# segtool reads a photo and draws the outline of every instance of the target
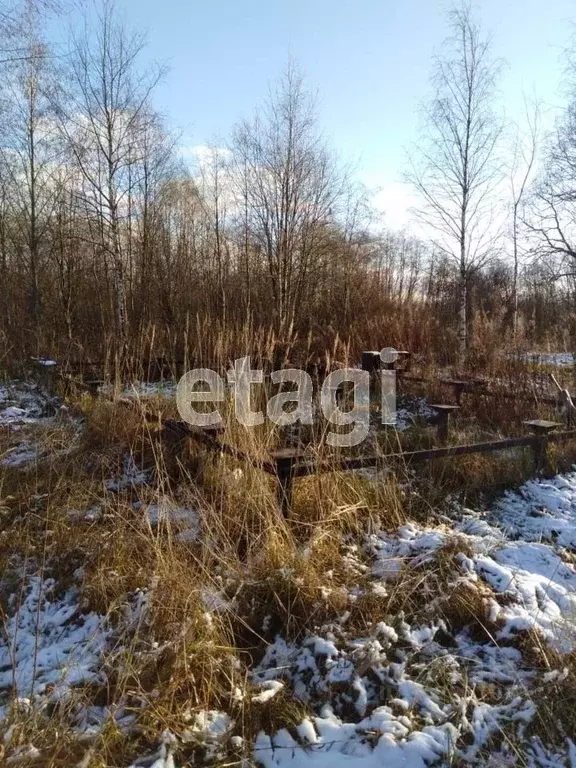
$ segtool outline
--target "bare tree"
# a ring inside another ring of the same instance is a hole
[[[573,279],[576,275],[576,85],[573,85],[566,109],[557,122],[554,130],[548,139],[544,167],[536,182],[531,201],[530,215],[526,222],[531,233],[536,237],[535,252],[552,279]],[[576,73],[576,62],[571,65]]]
[[[513,339],[517,340],[518,320],[518,289],[520,254],[520,231],[522,222],[525,218],[525,208],[529,185],[535,164],[540,134],[540,107],[537,101],[533,101],[530,105],[525,98],[525,128],[523,133],[518,125],[513,125],[513,135],[509,174],[511,201],[511,231],[513,266],[512,303],[512,319]]]
[[[79,231],[81,223],[75,198],[76,185],[74,177],[79,175],[78,168],[62,165],[54,175],[53,182],[54,210],[50,230],[50,237],[48,258],[53,276],[56,297],[59,303],[61,316],[69,345],[73,345],[74,335],[74,316],[79,302],[76,294],[77,280],[84,266],[81,256]]]
[[[238,194],[248,236],[256,251],[262,254],[267,268],[276,326],[281,335],[289,331],[303,302],[327,240],[327,223],[334,218],[345,187],[344,181],[316,128],[314,103],[305,89],[303,80],[293,66],[289,66],[264,108],[253,120],[242,123],[236,130],[232,146],[238,182]]]
[[[576,58],[573,53],[568,63],[568,103],[548,139],[543,169],[534,186],[529,214],[526,220],[527,229],[533,238],[533,248],[539,272],[546,274],[549,283],[558,281],[570,299],[563,316],[563,325],[569,337],[573,352],[576,352],[576,141]]]
[[[423,199],[423,206],[418,212],[421,219],[430,230],[435,247],[457,261],[459,272],[459,318],[458,329],[460,358],[465,359],[468,343],[468,305],[467,286],[471,273],[485,264],[493,253],[497,232],[494,213],[494,195],[500,173],[496,156],[496,146],[501,130],[492,108],[499,65],[492,57],[489,40],[484,39],[467,6],[449,12],[449,19],[452,35],[445,44],[446,54],[436,58],[434,69],[435,96],[426,110],[426,126],[420,157],[413,157],[409,177]]]
[[[230,250],[226,233],[229,203],[231,202],[232,188],[229,168],[230,160],[228,151],[214,146],[207,146],[199,160],[199,190],[203,204],[206,220],[214,273],[217,285],[217,292],[221,317],[225,321],[227,317],[227,303],[226,281],[230,268]]]
[[[45,49],[33,49],[22,38],[22,21],[24,16],[34,13],[38,17],[45,17],[51,15],[57,15],[63,12],[66,4],[57,0],[10,0],[0,0],[0,65],[10,65],[25,62],[30,62],[36,59],[45,60],[47,56],[53,56],[52,52]]]
[[[40,264],[43,254],[42,243],[49,226],[54,203],[52,176],[58,160],[59,149],[51,104],[51,94],[57,74],[49,57],[49,48],[42,39],[41,17],[35,0],[27,0],[18,22],[18,40],[27,55],[5,67],[2,132],[0,151],[4,160],[3,167],[8,173],[11,187],[14,218],[13,235],[21,246],[22,257],[27,273],[29,312],[36,334],[41,313]]]
[[[158,214],[159,208],[159,195],[164,183],[178,173],[174,152],[176,138],[167,132],[159,115],[150,110],[140,122],[130,150],[131,156],[128,171],[128,228],[127,237],[129,247],[136,253],[130,270],[134,271],[133,280],[140,290],[132,290],[133,300],[137,301],[141,318],[149,316],[152,308],[147,298],[150,291],[150,283],[154,276],[154,252],[156,245],[156,234],[159,228]]]
[[[137,60],[146,42],[140,34],[129,34],[115,15],[113,2],[105,0],[94,36],[87,29],[83,37],[75,40],[71,72],[72,84],[69,109],[59,109],[60,125],[83,178],[82,200],[88,213],[97,216],[99,223],[99,244],[111,262],[114,284],[116,329],[122,341],[127,333],[127,313],[124,258],[120,225],[127,218],[128,197],[136,179],[130,169],[140,160],[139,154],[146,142],[141,141],[152,115],[149,103],[151,94],[162,74],[159,69],[142,73],[137,70]]]

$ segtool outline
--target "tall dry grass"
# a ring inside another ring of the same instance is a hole
[[[348,612],[350,626],[367,633],[383,616],[425,617],[430,594],[437,597],[437,609],[454,632],[465,627],[487,642],[496,635],[485,610],[490,596],[479,589],[457,590],[460,544],[445,545],[425,572],[406,571],[386,596],[371,590],[361,547],[365,534],[377,530],[395,531],[406,520],[439,521],[445,495],[459,493],[466,499],[478,498],[493,484],[518,482],[531,471],[521,455],[468,457],[418,468],[386,466],[385,453],[436,444],[435,430],[422,424],[404,437],[387,430],[369,448],[382,454],[382,468],[371,476],[332,469],[296,481],[290,517],[284,519],[277,504],[273,479],[258,466],[287,436],[267,423],[259,430],[241,429],[228,408],[223,439],[255,458],[249,465],[189,442],[167,443],[161,428],[161,416],[176,416],[174,406],[158,398],[137,398],[132,402],[94,400],[84,395],[70,402],[71,414],[81,413],[86,423],[79,441],[72,441],[73,425],[64,423],[45,433],[43,458],[26,471],[2,468],[0,483],[0,564],[4,575],[0,592],[0,605],[7,616],[10,595],[23,595],[30,572],[56,579],[62,588],[79,580],[81,610],[93,610],[107,619],[115,639],[104,660],[106,683],[79,687],[47,720],[44,712],[20,712],[15,702],[3,729],[14,726],[4,748],[7,756],[30,741],[43,753],[41,764],[31,758],[22,765],[60,766],[71,760],[91,766],[128,764],[136,756],[154,749],[164,728],[183,735],[197,712],[216,708],[231,712],[248,744],[261,727],[271,730],[300,723],[308,708],[283,692],[268,709],[253,702],[249,673],[277,632],[295,640]],[[516,433],[524,413],[497,402],[488,414],[486,398],[467,396],[451,437],[453,442],[473,441],[487,435]],[[94,704],[124,711],[136,718],[136,728],[128,739],[112,717],[89,744],[79,741],[72,723],[77,706]],[[149,525],[143,512],[149,503],[196,511],[202,533],[195,539],[181,538],[182,524],[168,520]],[[138,469],[148,470],[148,484],[109,491],[105,481],[121,472],[126,455],[130,455]],[[534,378],[514,358],[499,370],[498,381],[528,392]],[[339,456],[318,442],[322,429],[301,436],[301,446],[312,459],[325,461]],[[203,761],[202,747],[192,741],[182,750],[181,759]],[[260,339],[256,353],[266,360],[277,348],[277,339]],[[137,595],[147,595],[147,606],[136,622],[130,620]],[[232,348],[232,337],[221,337],[218,355],[223,361]],[[247,755],[230,749],[224,760],[234,763]],[[9,449],[15,435],[1,435],[0,451]],[[100,515],[88,520],[83,512],[98,504]],[[533,415],[547,413],[536,402]],[[345,348],[336,346],[332,360]],[[428,375],[440,372],[429,364]]]

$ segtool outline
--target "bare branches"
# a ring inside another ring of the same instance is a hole
[[[530,211],[522,218],[526,228],[534,243],[533,249],[535,256],[541,260],[551,278],[555,280],[572,279],[576,273],[576,91],[549,139],[544,169],[535,185],[530,201]]]
[[[119,225],[125,210],[129,209],[132,191],[143,173],[142,162],[146,155],[147,136],[155,117],[150,107],[150,96],[162,74],[162,70],[140,73],[137,69],[137,61],[145,41],[141,35],[129,34],[116,18],[113,3],[106,0],[94,35],[88,30],[75,41],[75,52],[71,64],[72,87],[67,96],[66,107],[59,106],[57,111],[60,127],[83,178],[83,188],[79,195],[87,208],[101,220],[102,248],[111,258],[115,276],[118,333],[123,337],[126,329],[125,269]]]
[[[491,59],[489,43],[483,39],[468,10],[464,8],[450,13],[450,21],[453,33],[447,44],[450,48],[449,59],[436,58],[434,79],[436,94],[426,110],[426,129],[421,147],[413,155],[409,178],[423,198],[424,204],[417,212],[427,225],[437,231],[442,250],[453,257],[468,270],[481,265],[489,257],[494,238],[494,231],[484,232],[480,220],[491,215],[492,194],[499,178],[499,168],[494,151],[502,129],[493,112],[492,102],[499,66]]]
[[[247,237],[260,248],[265,257],[279,328],[284,331],[291,326],[298,308],[305,299],[304,293],[310,276],[323,254],[330,223],[334,221],[346,186],[345,177],[338,169],[315,126],[314,102],[304,88],[303,79],[291,65],[271,95],[263,111],[237,127],[233,141],[239,206],[243,213]]]
[[[499,230],[496,219],[494,194],[500,175],[495,149],[502,129],[493,112],[493,98],[499,66],[491,56],[489,40],[484,39],[468,8],[464,6],[451,12],[449,18],[452,34],[446,44],[448,55],[436,58],[433,79],[436,93],[426,110],[426,127],[421,146],[413,155],[408,177],[422,198],[422,207],[416,212],[428,230],[437,249],[457,261],[461,280],[461,306],[460,337],[461,355],[465,354],[467,343],[467,314],[466,283],[472,271],[481,268],[495,253]]]
[[[512,324],[514,340],[517,336],[518,312],[518,289],[520,254],[520,225],[525,219],[526,200],[532,176],[535,166],[541,131],[541,117],[540,106],[536,98],[530,102],[524,97],[524,115],[525,129],[522,135],[518,125],[514,125],[509,167],[508,171],[511,200],[511,231],[513,266]]]

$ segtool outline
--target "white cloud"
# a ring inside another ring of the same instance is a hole
[[[186,145],[179,148],[180,155],[186,160],[188,160],[201,169],[211,164],[216,157],[222,160],[228,160],[231,156],[231,151],[224,147],[212,146],[202,144],[196,145]]]
[[[371,177],[369,181],[366,181],[368,188],[374,190],[373,203],[377,211],[383,214],[385,226],[389,229],[398,231],[404,229],[414,233],[421,228],[415,220],[411,210],[417,203],[417,198],[409,184],[397,181],[384,181],[378,184],[378,179]]]

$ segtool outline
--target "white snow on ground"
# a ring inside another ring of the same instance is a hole
[[[148,472],[143,469],[138,469],[135,463],[134,458],[130,453],[124,456],[122,471],[116,476],[108,479],[105,484],[108,491],[117,492],[145,484],[148,479]]]
[[[0,465],[6,467],[18,467],[30,464],[38,459],[39,455],[38,450],[33,444],[28,441],[24,441],[8,451],[0,461]]]
[[[10,617],[4,621],[0,634],[0,718],[5,716],[11,698],[30,699],[45,695],[54,700],[63,697],[70,688],[89,681],[102,682],[99,667],[106,644],[107,633],[102,618],[94,613],[80,614],[77,589],[72,588],[63,594],[58,594],[53,579],[42,580],[38,575],[24,580],[23,586],[12,594],[8,612]]]
[[[269,648],[255,676],[256,680],[279,677],[290,681],[295,695],[319,711],[317,716],[303,723],[299,728],[300,744],[283,730],[273,736],[261,733],[255,747],[255,757],[267,766],[281,766],[290,759],[293,766],[339,761],[366,766],[425,766],[456,752],[456,743],[464,737],[469,745],[460,751],[471,762],[492,736],[507,725],[521,728],[534,713],[534,707],[524,693],[531,676],[521,668],[521,653],[513,648],[473,642],[464,632],[457,635],[447,649],[436,641],[437,634],[447,632],[441,622],[415,627],[398,618],[395,629],[381,621],[371,637],[347,639],[342,631],[331,633],[332,637],[311,637],[298,644],[288,644],[279,639]],[[500,686],[498,704],[490,705],[483,701],[481,692],[487,685]],[[352,706],[358,714],[358,720],[349,719]]]
[[[48,426],[52,426],[55,422],[55,415],[59,413],[61,403],[59,399],[51,396],[39,387],[31,383],[20,381],[10,381],[0,386],[0,429],[19,437],[20,442],[0,456],[0,466],[21,468],[25,469],[39,460],[42,456],[42,452],[34,437],[37,432]]]
[[[423,529],[411,523],[401,527],[396,537],[372,535],[369,540],[369,546],[375,557],[373,572],[385,580],[396,579],[403,567],[420,568],[432,562],[434,552],[457,534],[461,542],[474,550],[473,558],[463,553],[458,557],[463,570],[473,582],[479,578],[488,584],[496,594],[506,595],[505,605],[493,607],[494,617],[503,621],[504,625],[498,635],[499,640],[511,636],[521,630],[538,629],[552,644],[556,643],[566,650],[570,649],[576,640],[576,572],[572,564],[565,562],[553,546],[541,543],[505,540],[501,531],[486,524],[480,527],[481,534],[465,532],[475,528],[466,518],[455,525],[455,530]]]
[[[362,553],[352,544],[344,555],[350,568],[365,572],[364,556],[368,558],[372,593],[378,598],[403,585],[401,578],[426,580],[438,565],[439,552],[449,544],[456,563],[448,595],[425,591],[421,619],[408,621],[402,613],[383,617],[363,636],[347,629],[349,611],[294,643],[278,635],[252,673],[251,706],[268,707],[277,696],[299,698],[312,712],[297,727],[270,733],[260,732],[253,747],[253,760],[267,768],[422,768],[451,765],[453,759],[487,768],[498,766],[528,766],[532,768],[564,768],[576,765],[576,745],[568,738],[563,746],[550,747],[535,736],[529,741],[524,734],[537,709],[531,693],[554,679],[554,674],[530,668],[514,640],[519,633],[535,629],[544,642],[562,653],[576,647],[576,571],[565,550],[573,545],[576,525],[571,504],[576,495],[576,473],[546,481],[529,481],[517,491],[506,493],[486,514],[463,509],[451,524],[425,526],[409,522],[393,533],[377,531],[366,536]],[[487,627],[484,635],[472,637],[467,627],[453,630],[440,615],[439,602],[467,586],[479,589],[485,601]],[[228,715],[210,712],[199,716],[179,740],[204,739],[213,758],[225,754],[225,744],[234,745],[233,724]],[[178,739],[174,742],[165,741],[154,758],[156,768],[178,768]],[[352,590],[349,596],[351,606],[359,596]],[[521,756],[515,744],[523,744]]]
[[[167,729],[162,735],[162,742],[156,754],[151,756],[146,757],[131,764],[128,768],[176,768],[176,764],[173,757],[173,750],[176,743],[176,738]]]
[[[432,620],[411,625],[400,615],[379,622],[369,637],[354,637],[346,632],[345,618],[294,644],[277,637],[253,673],[254,682],[280,681],[316,713],[299,726],[297,735],[284,729],[274,734],[259,733],[253,756],[267,768],[319,768],[336,766],[421,768],[449,764],[452,754],[476,765],[576,766],[576,748],[568,738],[564,749],[552,750],[534,738],[520,762],[504,737],[491,759],[481,755],[501,729],[520,738],[537,710],[529,695],[539,673],[526,667],[521,652],[510,643],[518,633],[535,628],[546,643],[563,653],[576,647],[576,569],[563,555],[563,548],[576,544],[576,473],[546,481],[529,481],[516,492],[508,492],[485,517],[465,509],[452,527],[405,524],[394,534],[376,532],[366,538],[365,551],[371,557],[374,593],[384,595],[398,584],[400,575],[424,575],[434,569],[437,552],[447,543],[455,547],[460,571],[450,589],[456,591],[467,583],[483,589],[491,628],[483,640],[472,639],[465,628],[453,635],[437,611],[438,594],[432,595],[427,610]]]
[[[482,556],[475,559],[474,569],[496,592],[513,598],[513,602],[499,612],[506,623],[498,635],[499,639],[512,636],[519,630],[537,629],[551,642],[567,652],[573,647],[576,636],[576,574],[573,567],[567,564],[547,545],[532,543],[514,543],[495,552],[492,557]]]
[[[538,541],[543,540],[555,543],[560,546],[576,548],[576,471],[563,476],[557,476],[548,480],[529,480],[517,491],[508,491],[497,504],[494,513],[494,518],[505,530],[510,537],[521,538],[526,541]]]
[[[146,506],[146,516],[151,526],[157,526],[163,522],[172,523],[183,523],[191,527],[195,527],[199,525],[198,515],[196,511],[189,508],[174,507],[168,500],[155,504],[150,504]]]
[[[57,365],[57,362],[53,360],[42,358],[34,357],[30,358],[38,364],[45,367],[53,367]]]
[[[0,410],[0,421],[1,425],[31,423],[37,420],[29,418],[25,409],[14,406],[9,406]]]
[[[399,431],[404,431],[413,426],[418,420],[429,421],[435,414],[434,410],[429,406],[426,398],[412,398],[410,402],[403,406],[398,407],[396,411],[396,429]]]
[[[568,352],[545,353],[541,352],[528,352],[525,356],[528,361],[540,364],[550,365],[560,367],[570,367],[574,365],[574,357],[572,353]]]
[[[329,768],[358,765],[367,768],[424,768],[450,753],[455,733],[450,723],[442,727],[427,726],[417,733],[411,735],[408,727],[390,717],[387,708],[375,709],[371,716],[355,724],[342,722],[326,705],[319,716],[311,720],[306,720],[298,727],[299,744],[285,728],[270,737],[261,732],[255,744],[255,758],[267,768],[279,768],[306,765]],[[376,738],[374,747],[370,742]]]
[[[166,499],[156,504],[150,504],[145,506],[145,519],[153,529],[167,525],[177,531],[176,537],[178,540],[191,543],[198,539],[200,532],[200,521],[197,510],[185,507],[176,507],[170,500]]]
[[[213,710],[206,712],[202,712],[196,715],[192,726],[188,729],[191,734],[198,733],[211,736],[216,738],[224,735],[229,731],[233,724],[231,718],[225,713]]]
[[[176,397],[176,388],[178,385],[178,381],[136,381],[131,384],[128,384],[123,388],[121,393],[122,397],[161,397],[172,398]],[[111,394],[114,388],[109,385],[104,385],[100,387],[100,391],[106,394]]]
[[[305,703],[311,714],[294,729],[258,734],[252,757],[266,768],[420,768],[449,765],[454,757],[478,766],[525,765],[536,768],[576,766],[576,748],[571,741],[554,749],[534,739],[519,762],[510,743],[521,739],[536,710],[530,692],[543,685],[543,672],[529,668],[513,640],[522,632],[535,629],[546,644],[562,653],[576,647],[576,570],[572,553],[576,550],[576,471],[547,480],[531,480],[515,491],[506,492],[487,513],[460,509],[454,520],[441,525],[404,524],[396,532],[374,531],[365,537],[362,549],[349,546],[345,556],[350,571],[370,574],[369,588],[377,599],[403,587],[403,579],[424,581],[437,566],[439,551],[448,544],[454,549],[456,565],[449,593],[472,586],[485,595],[487,635],[472,637],[468,629],[452,629],[441,617],[438,602],[447,596],[423,592],[423,615],[410,621],[403,615],[383,616],[364,635],[347,627],[350,610],[293,643],[278,635],[251,674],[250,706],[270,707],[291,696]],[[103,659],[110,636],[105,620],[94,613],[81,614],[75,587],[60,594],[54,581],[31,575],[22,590],[16,590],[0,627],[0,717],[6,716],[14,696],[41,704],[63,697],[77,684],[103,681]],[[177,737],[165,732],[157,754],[135,764],[167,768],[178,768],[178,744],[204,740],[209,759],[220,759],[235,738],[233,720],[226,712],[198,713]],[[0,423],[28,429],[26,420],[50,418],[51,407],[31,388],[0,387]],[[142,505],[142,523],[158,530],[168,523],[184,541],[196,541],[201,533],[198,512],[162,499],[156,504]],[[145,483],[148,475],[127,455],[120,473],[107,482],[109,490],[122,490]],[[96,732],[111,715],[103,707],[84,708],[77,718],[78,731]],[[34,443],[23,440],[7,458],[17,466],[33,460]],[[207,613],[234,607],[231,598],[205,595]],[[128,733],[137,716],[119,710],[114,716],[118,728]],[[101,512],[96,507],[83,515],[87,519],[97,519]],[[348,596],[351,609],[359,596],[353,589]]]
[[[60,400],[49,395],[35,384],[22,381],[10,381],[0,385],[0,425],[12,425],[31,424],[53,416],[60,405]]]

